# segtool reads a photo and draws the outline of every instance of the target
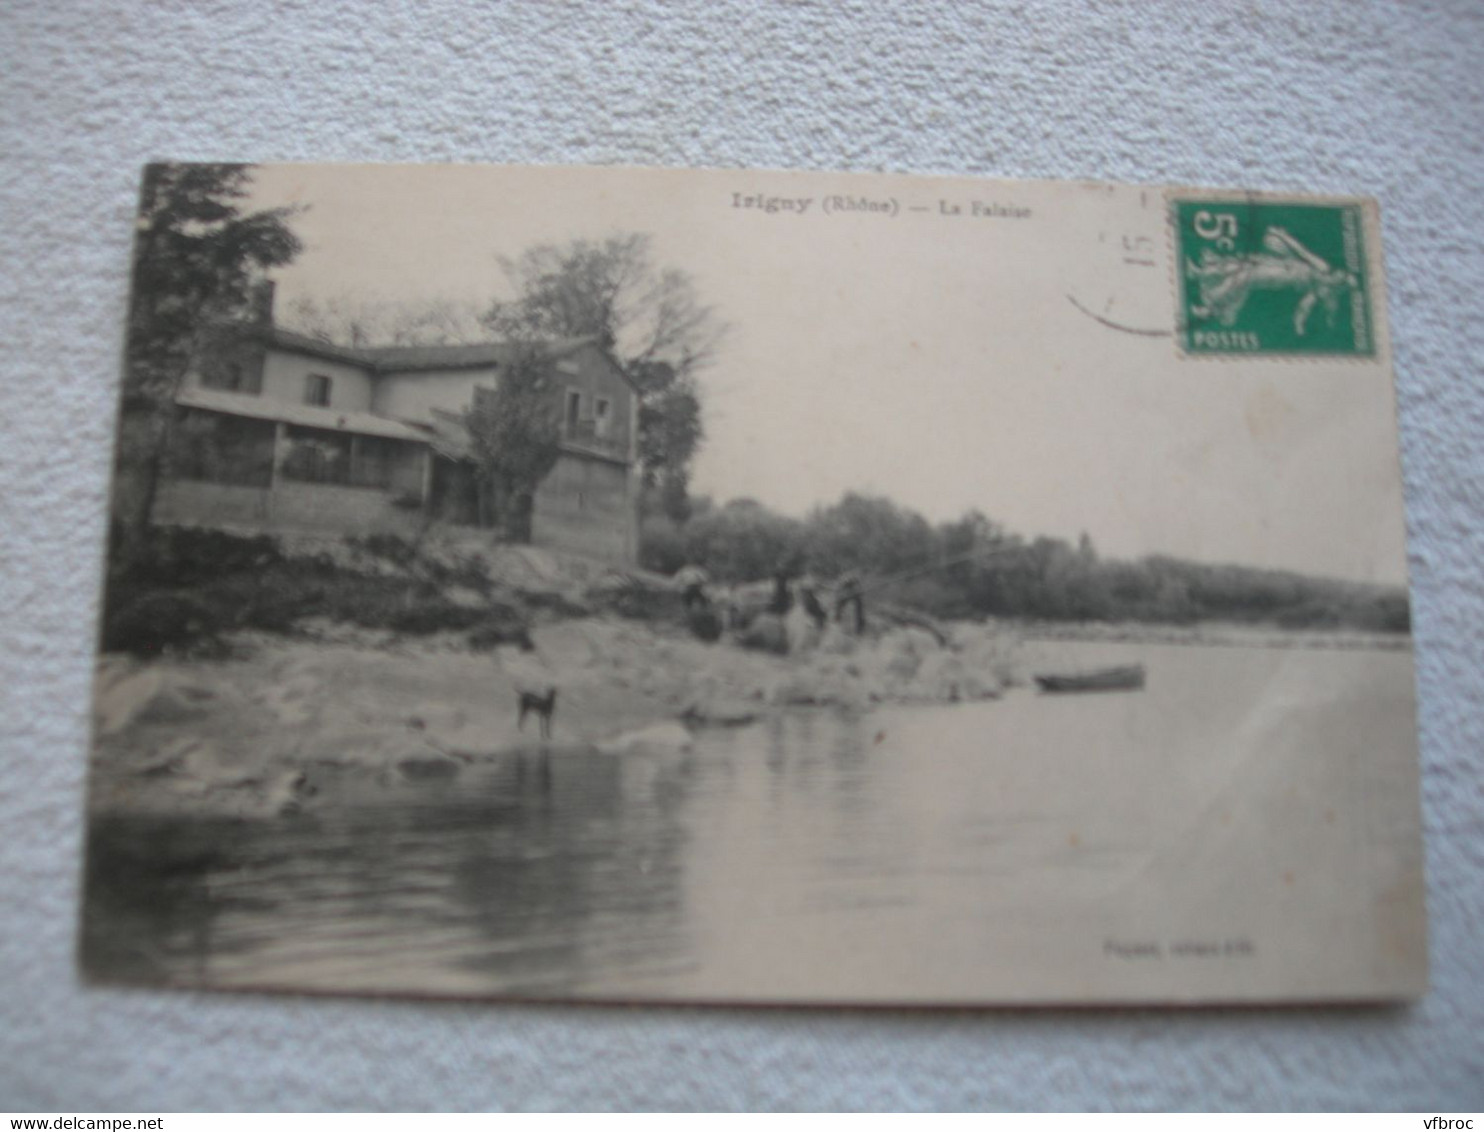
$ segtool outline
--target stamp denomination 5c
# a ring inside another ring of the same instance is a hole
[[[1197,197],[1172,200],[1181,345],[1188,354],[1327,355],[1372,356],[1376,352],[1371,322],[1362,206],[1357,202],[1323,202],[1274,199]]]

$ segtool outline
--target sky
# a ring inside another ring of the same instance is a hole
[[[294,263],[276,272],[280,313],[296,298],[351,295],[410,304],[443,298],[482,305],[509,292],[497,259],[538,243],[635,231],[651,233],[656,261],[690,272],[700,295],[730,327],[714,364],[700,376],[706,441],[695,462],[692,490],[722,500],[746,495],[795,516],[852,491],[883,495],[941,522],[975,508],[1014,532],[1075,538],[1085,530],[1103,555],[1132,557],[1155,552],[1387,583],[1404,583],[1406,567],[1391,374],[1388,360],[1182,359],[1167,333],[1174,320],[1173,278],[1161,196],[1150,190],[891,176],[429,165],[425,166],[269,166],[258,169],[252,206],[308,205],[292,222],[307,248]]]

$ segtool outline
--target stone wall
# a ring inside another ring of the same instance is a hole
[[[634,496],[627,467],[608,461],[564,452],[557,465],[536,492],[532,520],[532,542],[538,546],[577,553],[623,565],[631,565],[637,561],[637,523]]]
[[[152,519],[162,525],[251,528],[270,532],[286,530],[338,534],[396,533],[409,536],[415,533],[420,520],[419,512],[394,505],[388,493],[376,489],[281,481],[271,490],[199,481],[177,480],[160,483]]]
[[[270,511],[272,525],[283,529],[317,531],[337,531],[348,534],[383,532],[411,535],[415,533],[420,517],[418,510],[395,506],[389,493],[379,489],[280,480],[271,492]]]
[[[202,481],[162,479],[158,486],[152,516],[154,522],[161,525],[198,526],[265,527],[269,524],[269,493],[266,489]]]
[[[392,490],[293,480],[280,474],[271,489],[181,479],[161,481],[153,514],[154,522],[164,525],[247,528],[269,532],[283,531],[358,535],[379,532],[414,536],[424,516],[420,510],[396,505],[395,498],[421,493],[421,453],[410,447],[394,461]],[[633,565],[637,560],[636,493],[627,467],[604,459],[566,452],[535,494],[531,538],[535,546],[573,553],[620,565]],[[490,530],[481,536],[495,542],[498,534]]]

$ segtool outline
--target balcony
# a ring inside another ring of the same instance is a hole
[[[626,444],[605,432],[600,434],[597,421],[590,418],[566,421],[563,428],[562,442],[567,446],[618,459],[626,459],[628,455]]]

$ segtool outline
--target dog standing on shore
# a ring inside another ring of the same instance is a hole
[[[523,731],[525,718],[529,712],[535,712],[538,717],[541,738],[549,741],[557,694],[555,687],[548,686],[543,695],[531,690],[517,689],[519,705],[518,730]]]
[[[500,666],[510,681],[518,701],[517,729],[523,732],[527,715],[534,713],[538,719],[540,736],[543,741],[550,740],[558,690],[556,678],[532,643],[527,640],[512,648],[502,648],[497,653]]]

